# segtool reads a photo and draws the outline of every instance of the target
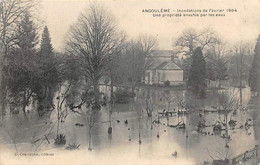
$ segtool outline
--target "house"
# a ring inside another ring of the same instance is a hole
[[[170,85],[182,85],[183,83],[183,71],[176,63],[178,59],[174,56],[173,51],[167,50],[157,50],[153,52],[153,53],[148,59],[150,64],[145,74],[145,84],[151,84],[149,85],[156,84],[163,84],[167,82],[168,80],[170,83]]]

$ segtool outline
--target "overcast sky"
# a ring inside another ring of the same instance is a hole
[[[115,17],[121,29],[125,31],[129,38],[136,37],[141,33],[146,33],[156,36],[158,39],[160,49],[171,49],[172,40],[177,37],[187,27],[193,27],[197,29],[201,29],[206,27],[214,29],[220,36],[230,43],[242,40],[251,41],[255,41],[260,31],[260,0],[187,0],[142,0],[144,1],[136,0],[108,0],[106,1],[97,1],[110,10]],[[43,0],[40,11],[41,19],[44,20],[44,25],[48,26],[52,40],[53,48],[59,51],[62,51],[64,40],[69,28],[77,19],[80,13],[86,9],[94,1],[82,0]],[[237,9],[237,13],[226,13],[225,17],[185,17],[178,18],[174,17],[168,18],[154,18],[151,13],[143,13],[141,9],[161,9],[159,8],[171,9],[169,10],[186,9]]]

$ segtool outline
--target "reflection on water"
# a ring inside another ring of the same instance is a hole
[[[222,159],[226,156],[230,158],[244,152],[245,150],[253,148],[260,140],[260,129],[259,127],[260,117],[259,113],[260,101],[255,99],[250,99],[250,90],[246,88],[243,91],[243,101],[244,105],[250,105],[249,111],[240,111],[234,116],[229,115],[229,117],[237,121],[237,129],[229,130],[229,134],[232,138],[227,143],[227,139],[221,138],[222,132],[218,134],[214,133],[212,127],[207,127],[203,130],[206,134],[196,132],[199,121],[205,120],[206,125],[210,125],[215,124],[217,120],[224,120],[223,114],[213,113],[200,113],[198,112],[186,115],[179,115],[175,114],[169,117],[169,125],[175,125],[182,120],[186,125],[186,129],[181,129],[166,127],[167,119],[164,117],[160,118],[161,125],[152,122],[157,119],[157,110],[161,111],[164,109],[177,110],[177,105],[172,101],[169,107],[168,97],[174,95],[174,91],[168,91],[166,95],[162,93],[166,92],[162,90],[140,90],[139,100],[134,101],[128,104],[115,105],[112,116],[112,121],[113,132],[111,136],[106,132],[109,126],[108,119],[108,107],[103,107],[101,112],[98,115],[98,119],[97,123],[92,130],[92,142],[93,152],[87,151],[88,143],[88,129],[84,117],[70,112],[65,122],[61,124],[61,128],[60,132],[66,135],[67,144],[75,143],[80,144],[80,151],[71,151],[77,153],[84,153],[84,155],[88,155],[88,159],[95,162],[106,161],[110,162],[114,161],[131,160],[130,158],[149,163],[161,160],[185,164],[191,163],[192,164],[200,163],[207,160],[211,161],[212,157],[216,159]],[[41,151],[50,150],[53,152],[64,150],[64,146],[58,148],[53,144],[55,136],[56,112],[53,112],[49,118],[37,118],[35,112],[31,111],[26,117],[23,114],[8,116],[2,120],[1,135],[1,143],[10,149],[16,149],[19,151]],[[187,102],[192,106],[203,108],[217,106],[217,102],[213,92],[209,92],[208,98],[204,100],[195,98],[191,96],[185,91],[181,91]],[[148,92],[153,101],[156,105],[152,118],[147,117],[145,109],[145,102]],[[136,109],[136,105],[142,106],[138,108],[143,109],[140,121],[140,129],[142,144],[138,144],[139,132],[138,115],[141,115]],[[249,118],[253,120],[254,126],[246,130],[244,128],[239,129]],[[50,143],[43,139],[44,135],[48,135],[48,139]],[[177,158],[171,155],[176,151],[178,154]],[[76,123],[84,124],[84,126],[75,126]],[[126,119],[129,124],[124,124]],[[159,138],[156,136],[159,132]],[[228,147],[224,146],[228,143]]]

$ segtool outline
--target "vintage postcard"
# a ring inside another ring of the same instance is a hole
[[[260,0],[252,0],[114,0],[0,0],[0,144],[0,165],[115,165],[234,165],[238,164],[251,165],[259,165],[260,159]]]

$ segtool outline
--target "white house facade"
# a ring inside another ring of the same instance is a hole
[[[146,70],[145,77],[145,84],[151,84],[149,85],[156,84],[163,84],[169,81],[170,85],[179,85],[183,84],[183,70],[174,62],[173,53],[172,51],[160,50],[158,50],[154,52],[154,54],[150,57],[151,63],[150,67]]]

